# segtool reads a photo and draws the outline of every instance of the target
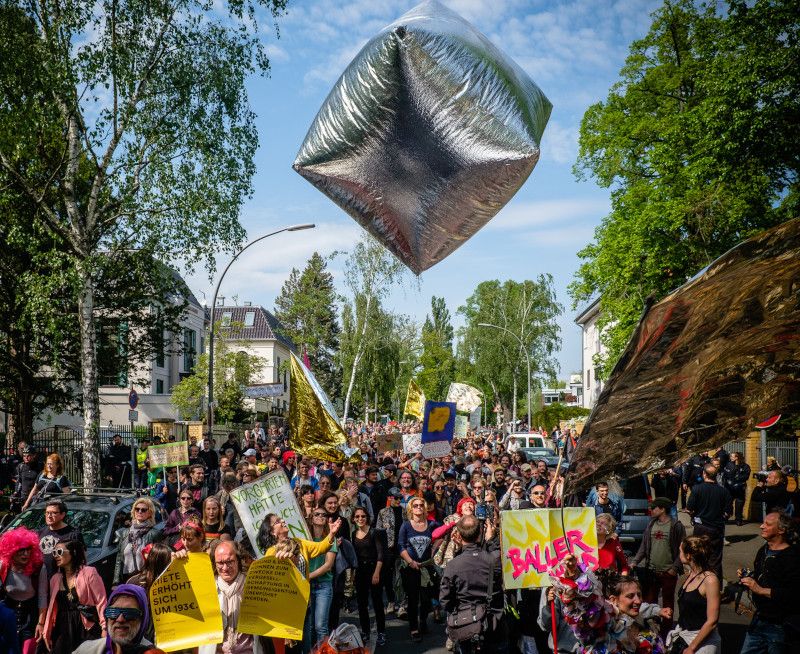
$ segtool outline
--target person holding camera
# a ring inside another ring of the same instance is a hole
[[[502,571],[499,548],[491,546],[486,550],[479,545],[483,529],[482,522],[472,515],[465,515],[458,522],[456,527],[457,539],[461,542],[462,550],[446,567],[441,581],[439,598],[447,612],[448,636],[458,644],[461,654],[471,654],[475,652],[503,652],[507,642],[502,626],[503,598]]]
[[[740,583],[750,591],[755,609],[754,615],[746,635],[740,654],[780,654],[797,651],[798,640],[796,627],[800,618],[800,600],[796,591],[800,585],[800,553],[791,540],[792,528],[791,519],[784,511],[770,511],[760,526],[760,535],[766,542],[756,554],[753,570],[739,570]],[[791,624],[796,625],[793,630],[786,628]]]
[[[791,497],[787,489],[788,482],[785,474],[780,470],[771,470],[765,476],[761,473],[754,473],[758,481],[757,487],[752,491],[751,501],[755,503],[761,503],[765,504],[767,510],[776,509],[783,511],[787,509],[791,501]]]

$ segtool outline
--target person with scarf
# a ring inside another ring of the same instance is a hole
[[[75,650],[74,654],[164,654],[163,650],[156,648],[144,635],[152,626],[146,590],[137,585],[121,584],[110,594],[104,615],[108,629],[107,637],[85,641]]]
[[[0,538],[0,606],[6,607],[13,615],[15,648],[26,652],[35,650],[35,638],[39,637],[45,618],[48,596],[47,591],[48,579],[46,571],[42,572],[43,558],[39,545],[39,538],[36,533],[24,527],[19,527],[4,533]]]
[[[131,510],[131,524],[129,528],[122,528],[117,531],[118,543],[118,548],[112,585],[116,585],[127,580],[143,568],[144,562],[142,551],[145,546],[158,541],[162,539],[163,533],[161,529],[155,527],[156,517],[156,510],[154,502],[148,497],[139,497],[134,503]]]
[[[242,633],[237,631],[241,602],[246,576],[243,570],[242,552],[234,541],[218,541],[211,554],[216,578],[216,586],[223,626],[223,638],[222,643],[200,646],[197,654],[265,654],[264,642],[260,637]]]
[[[199,511],[193,507],[193,503],[194,499],[191,491],[184,488],[179,495],[179,503],[177,508],[170,514],[164,527],[164,533],[167,537],[170,545],[174,545],[175,541],[179,539],[181,529],[184,523],[188,521],[199,523],[203,520]]]

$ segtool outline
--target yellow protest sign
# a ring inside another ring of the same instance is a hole
[[[149,596],[155,631],[156,645],[166,652],[223,642],[223,627],[215,580],[209,556],[205,553],[190,553],[187,559],[175,559],[151,586]]]
[[[404,415],[410,415],[418,419],[422,421],[426,399],[424,394],[416,382],[411,378],[408,383],[407,396],[404,411]]]
[[[580,508],[568,507],[563,509],[563,525],[561,509],[529,509],[505,511],[501,512],[501,539],[504,588],[509,589],[528,588],[550,586],[551,582],[548,571],[553,568],[557,575],[560,571],[558,564],[570,553],[574,554],[580,564],[596,569],[599,561],[594,508]]]
[[[254,561],[249,568],[244,586],[237,627],[238,631],[242,633],[295,640],[302,640],[303,625],[310,594],[310,584],[291,561],[270,556]]]

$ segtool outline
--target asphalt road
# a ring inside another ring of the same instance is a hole
[[[443,625],[438,625],[429,620],[430,632],[424,636],[422,643],[414,643],[410,641],[407,621],[398,620],[392,616],[387,616],[387,645],[377,650],[374,654],[449,654],[444,646],[446,635]],[[751,523],[740,527],[729,525],[726,531],[726,537],[730,544],[725,547],[723,557],[723,572],[726,580],[735,580],[737,567],[752,567],[757,550],[765,542],[759,537],[759,524]],[[737,615],[734,611],[733,604],[722,604],[719,630],[723,643],[723,654],[736,654],[740,651],[746,628],[750,621],[750,615]],[[344,613],[341,620],[358,625],[357,614],[348,614]],[[374,621],[369,647],[370,651],[375,651]],[[682,514],[681,518],[688,527],[688,518]]]

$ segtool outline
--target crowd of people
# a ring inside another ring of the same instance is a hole
[[[349,611],[357,617],[365,646],[384,647],[388,616],[407,620],[410,642],[426,640],[430,622],[447,622],[447,649],[463,652],[678,652],[712,654],[720,652],[719,611],[724,595],[721,562],[726,521],[742,521],[740,485],[750,477],[739,455],[722,462],[720,451],[692,458],[680,467],[653,474],[650,519],[637,553],[628,558],[617,535],[626,510],[625,499],[614,480],[599,483],[587,493],[564,497],[559,472],[545,460],[528,461],[515,442],[500,431],[483,431],[454,441],[452,453],[437,459],[379,448],[384,430],[419,431],[418,423],[385,425],[351,425],[351,436],[361,452],[359,463],[333,463],[297,455],[282,430],[254,428],[218,444],[208,437],[189,446],[190,466],[150,471],[145,452],[134,477],[141,491],[131,507],[130,524],[117,532],[118,549],[111,594],[87,561],[81,534],[67,523],[66,505],[57,496],[71,488],[60,472],[56,453],[47,457],[55,463],[37,476],[18,468],[17,480],[25,505],[46,493],[45,526],[39,534],[20,527],[0,535],[0,624],[11,651],[138,653],[153,647],[154,634],[146,599],[150,586],[173,559],[204,551],[213,562],[224,629],[223,643],[199,648],[202,654],[272,653],[275,642],[236,631],[246,571],[256,555],[230,497],[233,490],[277,469],[287,476],[308,526],[309,540],[292,537],[283,517],[269,513],[260,525],[256,544],[266,555],[290,559],[310,583],[311,593],[301,642],[285,644],[289,651],[310,654]],[[752,498],[768,505],[760,533],[766,542],[750,570],[743,570],[740,584],[751,592],[756,611],[743,652],[785,652],[800,614],[794,591],[800,583],[800,558],[792,536],[791,501],[780,470],[772,470]],[[570,552],[552,573],[551,589],[504,589],[501,568],[500,519],[504,511],[558,508],[564,505],[595,508],[599,567],[584,570]],[[567,454],[575,449],[576,431],[541,433]],[[691,536],[676,514],[680,502],[691,519]],[[23,446],[24,465],[30,466],[33,451]]]

